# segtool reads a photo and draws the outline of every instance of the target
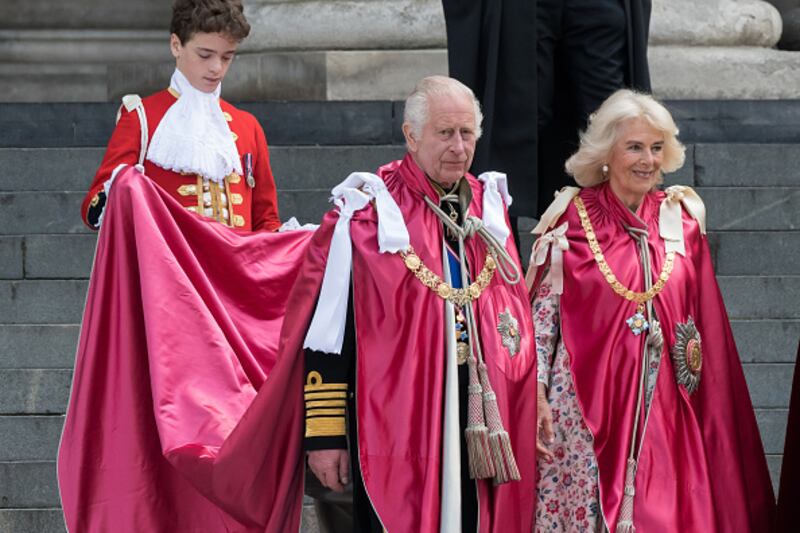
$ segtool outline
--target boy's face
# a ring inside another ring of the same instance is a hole
[[[207,93],[213,92],[224,78],[235,54],[238,43],[225,34],[217,33],[195,33],[185,44],[181,44],[180,40],[176,34],[171,34],[170,45],[171,51],[176,60],[177,67],[188,80],[194,88]]]

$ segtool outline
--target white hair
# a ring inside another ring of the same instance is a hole
[[[580,148],[565,163],[566,172],[573,176],[576,182],[583,187],[595,186],[605,180],[602,168],[607,161],[611,151],[618,138],[620,124],[631,119],[642,118],[664,135],[663,158],[661,169],[665,172],[673,172],[683,165],[685,158],[685,148],[677,139],[678,129],[669,111],[650,95],[622,89],[615,92],[604,101],[595,113],[590,116],[588,127],[580,136]]]
[[[479,102],[471,89],[456,79],[438,75],[424,78],[417,83],[414,90],[406,100],[404,114],[404,123],[409,124],[412,133],[416,139],[421,137],[423,128],[428,119],[428,105],[430,97],[461,95],[468,96],[473,103],[475,120],[475,132],[476,140],[480,138],[482,131],[481,126],[483,118]]]

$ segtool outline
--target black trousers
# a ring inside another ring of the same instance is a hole
[[[554,192],[566,185],[574,185],[574,181],[564,171],[565,160],[578,149],[578,132],[586,128],[588,118],[608,96],[625,85],[625,75],[628,62],[627,53],[627,40],[628,24],[623,0],[537,0],[537,85],[539,156],[539,214],[544,210],[553,198]]]

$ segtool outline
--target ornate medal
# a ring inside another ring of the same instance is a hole
[[[689,316],[686,324],[678,323],[676,327],[676,341],[671,350],[677,383],[682,384],[690,395],[698,389],[701,376],[702,364],[702,348],[701,339],[692,317]]]
[[[626,320],[627,325],[629,326],[634,335],[638,336],[649,329],[649,324],[644,314],[644,307],[641,303],[637,308],[636,313]]]
[[[457,364],[462,365],[467,362],[470,354],[469,338],[467,333],[466,322],[466,318],[461,309],[457,309],[455,320],[456,318],[455,327]]]
[[[508,307],[498,315],[499,322],[496,328],[500,334],[503,346],[509,350],[511,357],[513,357],[520,351],[520,337],[519,324],[516,318],[513,317]]]

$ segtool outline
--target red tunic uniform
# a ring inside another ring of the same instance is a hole
[[[280,226],[275,185],[269,162],[268,148],[264,133],[255,117],[220,99],[220,106],[228,123],[238,151],[242,159],[247,153],[252,155],[253,187],[249,186],[245,177],[233,173],[226,177],[223,185],[208,181],[197,175],[179,173],[159,167],[149,161],[144,161],[145,174],[165,190],[186,208],[197,213],[213,218],[227,225],[246,230],[275,230]],[[125,163],[132,165],[138,162],[141,147],[139,118],[135,112],[129,112],[123,108],[117,125],[112,135],[102,162],[83,203],[81,212],[84,222],[93,227],[87,217],[90,208],[100,202],[104,183],[118,165]],[[169,88],[143,99],[143,103],[147,118],[149,138],[151,138],[166,112],[177,101],[177,96]],[[242,167],[247,172],[244,161]]]

